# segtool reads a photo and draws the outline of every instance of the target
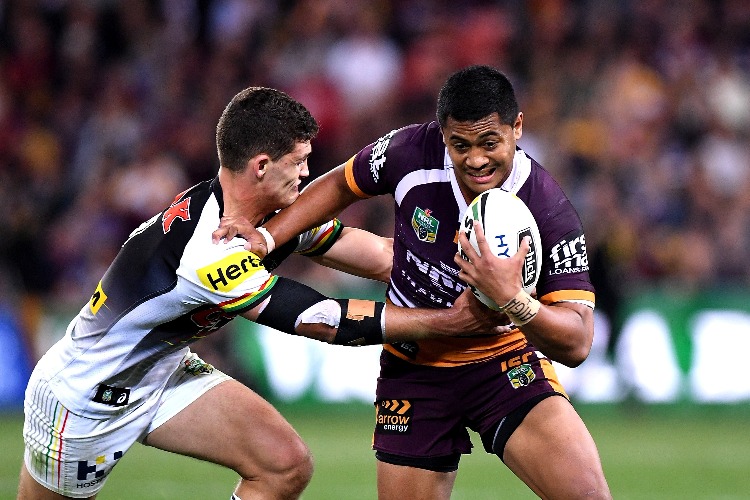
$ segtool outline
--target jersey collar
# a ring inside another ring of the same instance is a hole
[[[513,161],[513,165],[509,176],[500,187],[502,190],[516,194],[526,181],[530,175],[531,171],[531,160],[523,150],[517,147]],[[455,175],[454,166],[448,154],[447,147],[445,147],[444,158],[444,168],[447,172],[450,180],[452,189],[459,211],[459,224],[461,224],[463,215],[468,207],[468,204],[464,198]]]

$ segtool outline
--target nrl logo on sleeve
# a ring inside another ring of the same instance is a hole
[[[201,268],[196,271],[198,277],[203,285],[210,289],[217,291],[227,292],[232,290],[263,268],[258,257],[254,253],[248,252],[236,252],[218,261]]]
[[[420,207],[416,207],[412,220],[412,226],[419,240],[431,243],[435,242],[439,224],[439,221],[431,215],[432,211],[429,209],[421,209]]]

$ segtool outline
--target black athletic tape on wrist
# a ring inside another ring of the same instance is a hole
[[[381,320],[385,304],[381,302],[353,299],[334,299],[341,305],[341,320],[333,344],[351,346],[376,345],[384,343],[384,334]]]
[[[295,323],[300,314],[312,306],[329,298],[305,285],[283,277],[278,277],[277,283],[272,287],[270,301],[256,319],[257,323],[291,334],[296,334]]]
[[[294,238],[283,245],[282,245],[266,255],[261,261],[266,270],[271,271],[277,268],[288,257],[293,254],[298,244],[297,238]]]

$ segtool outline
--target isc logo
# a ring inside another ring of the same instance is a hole
[[[260,260],[255,254],[248,252],[237,252],[219,261],[199,269],[196,272],[201,282],[207,287],[217,291],[227,292],[230,291],[264,267],[260,264]]]

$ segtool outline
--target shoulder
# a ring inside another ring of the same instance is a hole
[[[540,164],[520,149],[517,153],[516,164],[521,163],[524,177],[520,186],[517,191],[517,195],[525,202],[534,216],[540,228],[565,213],[572,214],[577,224],[580,224],[577,213],[567,196],[555,178]]]
[[[217,182],[211,182],[196,190],[189,190],[177,201],[178,205],[186,203],[190,224],[182,225],[183,220],[174,223],[171,231],[186,231],[185,239],[179,246],[179,262],[177,274],[203,291],[204,296],[211,302],[217,302],[255,290],[269,279],[269,275],[258,256],[244,249],[245,240],[238,236],[229,242],[212,243],[212,234],[218,225],[223,201],[220,187]]]
[[[542,271],[537,290],[541,299],[546,303],[562,301],[573,301],[583,303],[593,308],[594,304],[594,290],[588,275],[589,267],[583,226],[577,211],[559,184],[549,172],[537,162],[526,155],[530,168],[528,177],[518,192],[519,197],[526,203],[537,222],[542,240]]]
[[[416,124],[393,130],[383,136],[360,151],[356,157],[360,161],[365,161],[371,166],[377,166],[383,164],[392,164],[407,160],[412,164],[416,158],[423,158],[420,162],[430,162],[431,159],[439,162],[443,161],[442,140],[439,128],[435,122],[420,125]]]
[[[133,279],[142,274],[148,274],[149,281],[168,281],[180,264],[186,248],[195,237],[205,212],[216,212],[215,218],[218,222],[218,205],[214,199],[212,204],[207,184],[202,183],[177,195],[167,208],[155,215],[132,231],[122,247],[111,267],[112,272],[125,279]]]
[[[189,283],[195,297],[200,297],[204,302],[245,309],[252,306],[270,290],[276,279],[266,268],[257,255],[244,249],[245,239],[235,238],[230,242],[213,244],[210,231],[198,231],[186,248],[177,273],[184,282]]]
[[[394,187],[402,177],[415,170],[442,168],[444,163],[444,147],[439,127],[434,121],[429,123],[411,125],[390,131],[352,157],[347,165],[355,182],[362,191],[369,194],[383,194],[385,186]]]

